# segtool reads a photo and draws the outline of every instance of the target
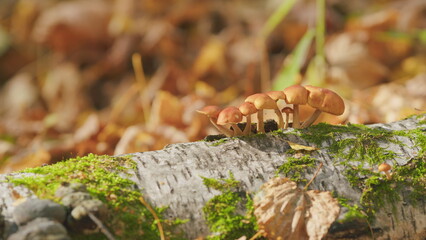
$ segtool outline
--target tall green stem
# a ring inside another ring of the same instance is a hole
[[[316,54],[321,60],[325,62],[324,46],[325,44],[325,30],[326,32],[325,25],[325,16],[326,4],[325,0],[317,0],[316,3],[316,13],[317,11],[316,18]]]

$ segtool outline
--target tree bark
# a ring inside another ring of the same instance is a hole
[[[315,147],[319,149],[309,154],[324,165],[308,189],[331,191],[358,204],[363,190],[351,186],[345,175],[346,166],[337,163],[345,160],[335,156],[328,148],[332,143],[326,140],[319,146],[305,140],[301,137],[294,134],[295,129],[288,129],[281,135],[271,134],[229,139],[219,144],[203,141],[170,145],[161,150],[148,152],[129,154],[137,164],[137,169],[131,171],[130,179],[134,181],[149,202],[156,207],[168,206],[165,216],[172,219],[178,218],[190,220],[182,226],[189,239],[205,235],[209,232],[203,217],[202,208],[208,200],[221,192],[207,188],[203,183],[202,177],[213,178],[228,178],[230,170],[237,181],[241,181],[243,191],[256,192],[264,182],[275,176],[278,168],[288,161],[290,146],[288,141],[302,145]],[[415,205],[408,203],[406,194],[401,194],[401,201],[397,202],[394,209],[381,208],[375,215],[375,221],[370,224],[375,231],[375,239],[420,239],[426,235],[426,200],[424,199]],[[394,166],[404,166],[409,163],[411,159],[416,158],[422,147],[411,138],[402,136],[393,136],[392,141],[377,139],[379,146],[397,153],[393,159]],[[1,215],[8,219],[13,208],[11,196],[13,191],[18,191],[22,196],[29,197],[33,194],[24,188],[15,186],[0,181],[0,199]],[[389,124],[374,124],[367,127],[394,131],[419,129],[424,132],[426,128],[425,120],[426,114]],[[351,133],[335,133],[334,139],[338,141],[356,137]],[[315,168],[311,171],[306,171],[302,177],[308,180],[312,178]],[[7,231],[11,227],[6,225],[2,227]],[[341,217],[347,212],[342,208]],[[5,175],[0,175],[0,180],[5,179]],[[376,169],[378,166],[369,166]]]

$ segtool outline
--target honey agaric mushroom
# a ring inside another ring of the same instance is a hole
[[[209,118],[210,121],[216,128],[217,129],[226,136],[229,137],[230,137],[233,135],[233,131],[229,129],[219,125],[216,123],[218,116],[221,111],[221,110],[218,106],[208,105],[210,106],[206,106],[200,110],[197,110],[197,112],[205,115]]]
[[[244,135],[249,135],[251,132],[251,115],[257,112],[258,111],[254,105],[255,104],[253,104],[249,102],[245,102],[239,106],[239,109],[242,114],[242,115],[246,117],[246,125],[243,132]]]
[[[286,100],[286,96],[283,91],[270,91],[265,93],[270,97],[276,102],[278,102],[280,99],[285,101]],[[274,110],[277,115],[279,120],[278,127],[280,129],[284,128],[284,123],[282,115],[278,108]]]
[[[299,105],[303,105],[307,103],[308,93],[308,92],[303,86],[299,85],[295,85],[288,87],[283,90],[283,91],[286,96],[286,103],[289,104],[293,104],[293,128],[300,128],[299,109]]]
[[[329,113],[335,115],[340,115],[344,113],[345,107],[343,99],[336,93],[328,89],[321,88],[307,85],[306,88],[309,92],[308,99],[308,103],[311,107],[316,108],[315,112],[303,123],[302,128],[309,127],[319,116],[323,112]]]
[[[386,175],[388,180],[390,180],[392,177],[390,173],[388,172],[392,169],[391,165],[390,165],[386,163],[383,163],[379,165],[378,170],[384,172]]]
[[[289,124],[289,115],[292,114],[293,114],[293,109],[289,107],[284,107],[281,111],[281,112],[286,114],[285,124],[284,129],[287,129]]]
[[[278,109],[278,107],[275,101],[270,97],[266,94],[262,93],[257,93],[259,94],[254,94],[246,98],[245,102],[249,102],[255,105],[255,106],[258,110],[257,117],[258,115],[258,132],[263,133],[265,133],[263,117],[263,110],[266,109]]]
[[[217,120],[217,124],[220,125],[225,125],[230,124],[233,130],[234,131],[232,136],[241,136],[243,133],[239,127],[238,128],[237,123],[241,122],[242,118],[242,114],[238,108],[231,106],[223,109],[219,114]]]

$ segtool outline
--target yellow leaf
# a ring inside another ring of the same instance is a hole
[[[293,150],[300,151],[298,150],[313,151],[318,150],[318,148],[307,146],[302,145],[288,141],[286,141],[290,146]]]

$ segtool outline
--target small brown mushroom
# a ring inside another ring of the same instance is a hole
[[[250,135],[251,131],[251,115],[257,112],[258,111],[254,105],[255,104],[253,104],[249,102],[242,103],[239,107],[240,112],[246,117],[246,125],[243,132],[244,135]]]
[[[238,108],[231,106],[223,109],[219,114],[217,120],[217,124],[220,125],[225,125],[230,124],[233,130],[234,131],[232,136],[239,136],[243,135],[243,133],[239,127],[238,128],[237,123],[241,122],[242,118],[242,114]]]
[[[286,96],[283,91],[270,91],[265,93],[270,97],[276,102],[278,102],[280,99],[285,101],[286,100]],[[280,129],[284,128],[284,123],[282,114],[279,110],[278,108],[274,110],[276,111],[275,112],[278,117],[279,122],[278,124],[278,128]]]
[[[245,102],[249,102],[255,105],[255,106],[258,110],[258,132],[263,133],[265,133],[263,117],[263,110],[266,109],[278,109],[278,107],[275,101],[270,97],[266,94],[262,93],[257,93],[259,94],[254,94],[246,98]]]
[[[392,177],[390,173],[388,172],[392,169],[391,165],[390,165],[386,163],[383,163],[379,165],[378,170],[385,173],[387,177],[387,178],[389,181]]]
[[[284,129],[287,129],[289,124],[289,115],[292,114],[293,114],[293,109],[289,107],[285,107],[280,111],[286,114],[285,125],[284,124]]]
[[[345,107],[343,99],[336,93],[328,89],[306,85],[308,86],[305,86],[309,93],[308,98],[308,103],[311,107],[316,108],[315,112],[304,122],[301,128],[305,128],[311,126],[323,111],[334,115],[340,115],[344,113]]]
[[[233,135],[233,131],[229,129],[219,125],[216,123],[218,116],[221,111],[221,110],[218,106],[214,106],[210,105],[208,106],[206,106],[200,110],[197,110],[197,112],[205,115],[209,118],[210,121],[216,128],[217,129],[226,136],[229,137],[230,137]]]
[[[293,85],[283,90],[283,91],[286,96],[286,103],[289,104],[293,104],[293,128],[300,128],[299,109],[299,105],[303,105],[307,103],[308,96],[308,92],[303,86],[299,85]]]

